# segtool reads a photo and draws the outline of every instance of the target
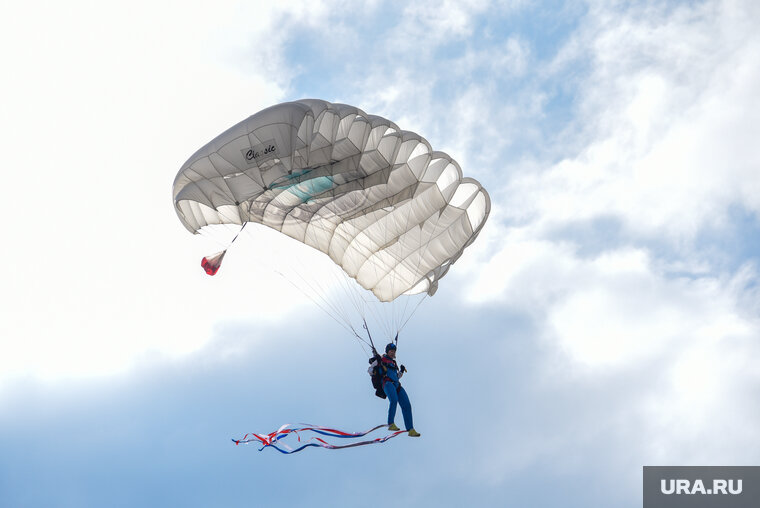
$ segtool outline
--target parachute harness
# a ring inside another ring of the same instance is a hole
[[[343,449],[366,445],[383,443],[405,432],[404,430],[395,431],[382,437],[343,445],[334,445],[317,436],[310,437],[304,444],[294,448],[279,442],[291,434],[295,434],[299,443],[302,441],[299,433],[311,432],[329,437],[348,439],[363,437],[379,429],[388,427],[388,425],[379,425],[363,432],[347,432],[335,429],[307,424],[301,424],[297,427],[293,428],[292,424],[285,424],[276,431],[266,434],[249,433],[239,440],[231,439],[237,445],[260,444],[259,452],[269,447],[273,448],[283,454],[290,454],[298,452],[310,447],[319,447],[327,449]]]

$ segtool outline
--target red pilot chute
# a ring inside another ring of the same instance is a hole
[[[204,257],[201,262],[201,265],[207,274],[212,276],[216,274],[220,267],[223,259],[227,251],[223,250],[210,256]]]

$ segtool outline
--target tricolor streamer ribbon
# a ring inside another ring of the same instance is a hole
[[[319,437],[312,437],[304,444],[296,448],[292,448],[288,445],[279,443],[279,441],[291,434],[296,434],[299,443],[301,440],[300,433],[311,432],[330,437],[347,439],[363,437],[381,428],[387,428],[387,425],[379,425],[364,432],[347,432],[335,429],[307,424],[299,424],[295,426],[291,424],[285,424],[276,431],[268,434],[249,433],[239,440],[231,439],[236,445],[253,443],[262,445],[259,451],[271,447],[284,454],[289,454],[297,452],[309,447],[320,447],[328,449],[341,449],[373,444],[382,443],[404,432],[403,430],[396,431],[382,437],[343,445],[334,445]]]

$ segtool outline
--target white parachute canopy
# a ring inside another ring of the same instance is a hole
[[[490,212],[490,199],[484,188],[475,179],[463,177],[459,164],[445,153],[433,151],[426,139],[413,132],[400,130],[396,124],[382,117],[367,114],[353,106],[309,99],[275,105],[258,113],[230,128],[196,152],[181,168],[173,184],[173,201],[180,220],[193,233],[214,225],[258,223],[278,231],[324,253],[348,275],[382,302],[390,302],[403,294],[434,293],[439,281],[481,230]]]

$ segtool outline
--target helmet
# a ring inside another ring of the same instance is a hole
[[[385,352],[387,353],[391,350],[396,350],[397,348],[397,346],[393,343],[388,343],[385,348]]]

